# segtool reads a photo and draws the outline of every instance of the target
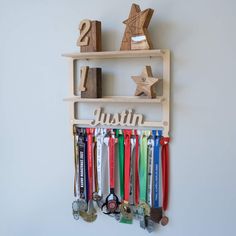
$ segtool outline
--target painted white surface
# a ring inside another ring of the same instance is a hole
[[[136,225],[127,225],[119,224],[108,217],[100,216],[94,224],[87,224],[82,221],[76,222],[72,219],[71,211],[73,175],[73,161],[68,109],[68,105],[62,102],[62,98],[68,95],[68,65],[66,60],[60,57],[61,53],[76,50],[77,28],[79,21],[84,18],[101,19],[103,32],[103,50],[115,50],[119,48],[124,28],[121,22],[127,17],[132,1],[128,0],[113,1],[43,0],[39,1],[21,0],[0,0],[0,162],[0,236],[8,236],[95,235],[115,235],[127,234],[144,235],[148,234]],[[235,9],[236,2],[232,0],[223,1],[217,0],[180,0],[138,1],[142,9],[150,7],[156,10],[150,25],[150,30],[155,48],[170,48],[172,52],[172,114],[171,177],[170,210],[169,209],[170,224],[165,228],[160,228],[158,234],[168,236],[182,236],[235,235],[236,190],[235,181],[236,153],[234,143],[236,139],[235,81],[236,21]]]

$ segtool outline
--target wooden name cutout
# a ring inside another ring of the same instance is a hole
[[[77,46],[80,46],[80,51],[83,52],[94,52],[101,51],[101,22],[99,21],[93,21],[86,19],[85,19],[81,21],[79,27],[80,32],[80,36],[77,41]]]
[[[132,4],[132,5],[128,19],[123,22],[126,26],[120,49],[121,50],[138,50],[151,49],[152,45],[150,37],[147,29],[151,20],[154,10],[149,8],[143,11],[142,12],[138,4]]]
[[[125,110],[120,113],[111,114],[109,113],[104,113],[102,108],[98,108],[94,111],[95,119],[96,120],[92,120],[90,124],[93,126],[101,125],[124,126],[137,126],[135,125],[142,126],[143,124],[143,115],[134,113],[132,109]]]

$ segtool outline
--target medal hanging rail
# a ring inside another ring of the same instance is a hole
[[[74,195],[75,199],[72,204],[73,217],[77,220],[81,217],[85,222],[92,222],[96,220],[97,216],[97,210],[99,209],[106,215],[111,216],[121,223],[132,224],[133,219],[139,221],[141,228],[146,229],[150,232],[154,231],[154,223],[160,223],[164,226],[169,222],[166,213],[168,206],[168,197],[169,183],[168,179],[169,173],[169,138],[163,136],[161,130],[144,130],[91,128],[82,128],[74,125],[73,129],[74,143],[74,161],[75,165],[74,180]],[[117,185],[116,172],[119,172],[119,186]],[[104,186],[105,178],[109,178],[108,186]]]
[[[142,11],[137,4],[132,4],[128,19],[123,22],[126,26],[120,49],[120,51],[101,51],[101,21],[83,20],[79,24],[80,35],[76,44],[80,47],[80,52],[62,54],[69,58],[70,72],[70,96],[64,100],[69,102],[74,146],[74,195],[75,199],[72,204],[72,208],[74,219],[82,219],[87,222],[94,222],[97,218],[97,213],[99,209],[106,215],[113,217],[120,223],[132,224],[134,220],[138,220],[141,228],[145,229],[149,232],[155,231],[155,223],[167,225],[169,220],[166,215],[168,206],[169,192],[169,150],[170,110],[170,51],[166,49],[152,49],[152,43],[147,29],[154,10],[149,8]],[[162,78],[158,78],[153,75],[151,65],[145,65],[140,75],[130,76],[136,86],[135,96],[116,96],[102,97],[102,68],[91,68],[87,65],[79,67],[79,76],[76,75],[77,62],[84,61],[109,59],[113,60],[125,58],[133,59],[137,58],[150,59],[156,57],[161,58],[163,62]],[[160,104],[162,108],[162,120],[146,120],[145,114],[137,113],[126,104],[145,105],[146,108],[149,104]],[[100,104],[93,112],[94,119],[79,119],[75,103],[94,104]],[[105,112],[102,106],[117,103],[123,106],[123,110],[114,114]],[[162,93],[161,97],[156,95],[157,87],[161,88]]]

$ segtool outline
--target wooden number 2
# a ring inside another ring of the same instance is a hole
[[[91,28],[91,21],[86,19],[80,22],[79,28],[80,32],[80,36],[77,42],[77,46],[87,46],[89,43],[89,37],[85,35],[89,32],[89,31]]]

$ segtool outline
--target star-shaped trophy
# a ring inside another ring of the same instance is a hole
[[[135,93],[135,96],[145,95],[149,98],[156,98],[155,85],[158,83],[159,79],[160,78],[153,77],[151,66],[145,66],[145,67],[142,72],[141,75],[137,76],[133,76],[131,77],[137,85]]]
[[[126,26],[120,49],[121,50],[138,50],[151,49],[152,45],[149,34],[147,29],[149,25],[151,18],[153,14],[154,10],[149,8],[143,11],[141,11],[139,5],[135,4],[132,4],[132,5],[128,19],[123,22]]]

